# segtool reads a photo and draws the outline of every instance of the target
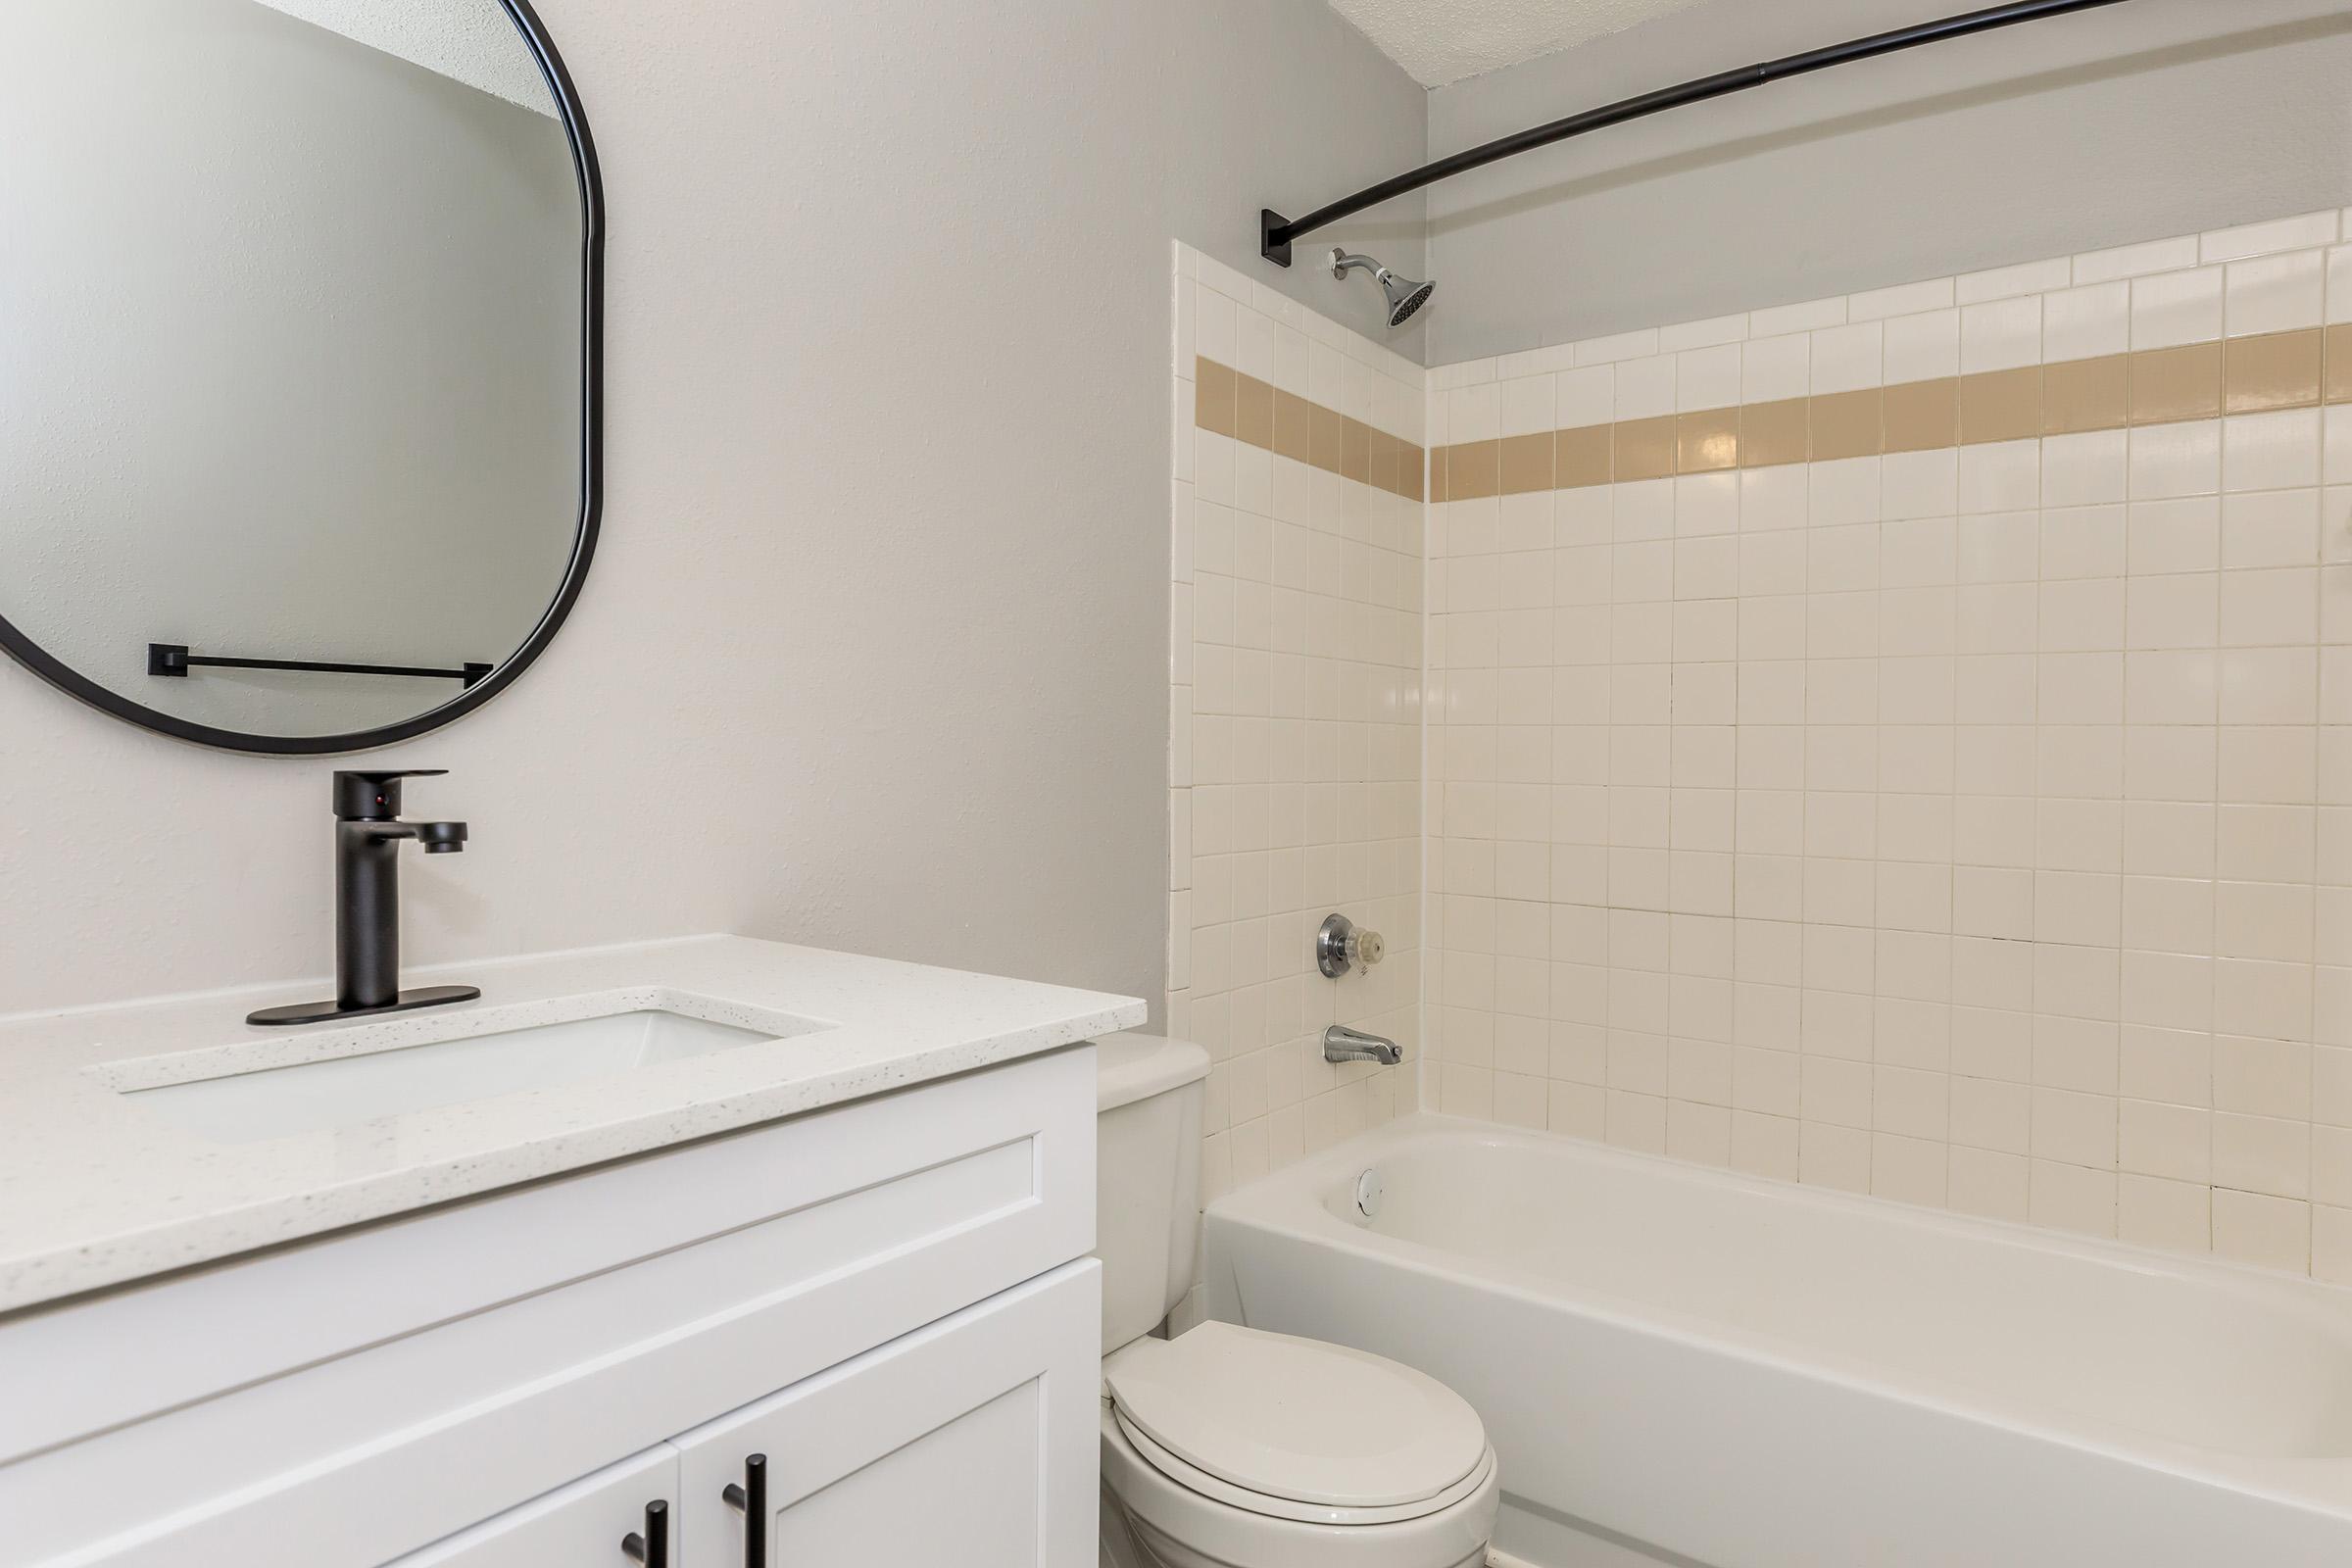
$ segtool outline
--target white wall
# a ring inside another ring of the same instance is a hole
[[[1139,368],[1166,362],[1170,233],[1353,321],[1329,276],[1255,263],[1254,210],[1366,182],[1421,157],[1423,93],[1315,0],[1119,8],[1073,0],[949,8],[906,1],[831,10],[732,0],[655,8],[612,0],[549,0],[540,8],[576,74],[604,158],[612,214],[610,498],[604,549],[573,620],[538,667],[482,712],[368,762],[453,768],[411,794],[414,808],[474,823],[467,855],[411,863],[409,952],[418,961],[723,928],[1148,994],[1163,985],[1169,392]],[[0,1008],[29,1008],[323,971],[330,943],[325,779],[331,765],[201,753],[95,715],[18,669],[0,669]]]
[[[2352,202],[2352,13],[2337,0],[2135,0],[2132,3],[1936,45],[1698,105],[1508,161],[1431,190],[1431,269],[1441,280],[1427,363],[1439,364],[2240,222]],[[1966,9],[1945,0],[1715,1],[1584,46],[1431,93],[1430,151],[1439,156],[1564,115],[1703,74]]]

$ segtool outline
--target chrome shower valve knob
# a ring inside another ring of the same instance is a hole
[[[1344,915],[1333,913],[1322,923],[1315,940],[1315,955],[1319,971],[1324,977],[1337,979],[1358,965],[1367,969],[1378,964],[1385,956],[1385,942],[1380,933],[1359,928]]]

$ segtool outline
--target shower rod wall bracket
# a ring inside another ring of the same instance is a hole
[[[1713,74],[1592,109],[1459,152],[1374,185],[1291,221],[1269,208],[1260,210],[1261,257],[1288,269],[1297,239],[1369,207],[1510,156],[1648,116],[1819,71],[1923,45],[2038,20],[2117,4],[2123,0],[2014,0],[2008,3]]]
[[[1272,209],[1261,209],[1261,256],[1285,268],[1292,266],[1293,250],[1290,221]]]

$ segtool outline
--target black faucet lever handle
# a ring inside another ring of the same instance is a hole
[[[401,780],[416,777],[446,776],[447,769],[405,769],[401,770],[337,770],[333,776],[333,809],[339,819],[364,821],[390,820],[399,816],[402,807]]]

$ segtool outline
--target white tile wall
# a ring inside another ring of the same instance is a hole
[[[1170,952],[1166,1016],[1170,1033],[1200,1041],[1213,1055],[1204,1128],[1203,1200],[1418,1103],[1415,1068],[1333,1067],[1321,1058],[1320,1032],[1335,1020],[1393,1036],[1419,1059],[1424,506],[1193,426],[1195,356],[1205,356],[1417,444],[1423,442],[1424,371],[1180,244],[1174,270]],[[1312,969],[1312,933],[1336,909],[1386,935],[1390,956],[1379,968],[1328,982]],[[1520,387],[1507,411],[1490,375],[1478,411],[1485,424],[1551,428],[1550,388]]]
[[[1427,1102],[1446,1111],[1556,1130],[1752,1172],[2352,1280],[2352,406],[1439,505],[1429,507]],[[1565,425],[1818,394],[2352,319],[2352,250],[2333,212],[1432,369],[1428,445]],[[1369,668],[1410,666],[1405,632]]]

